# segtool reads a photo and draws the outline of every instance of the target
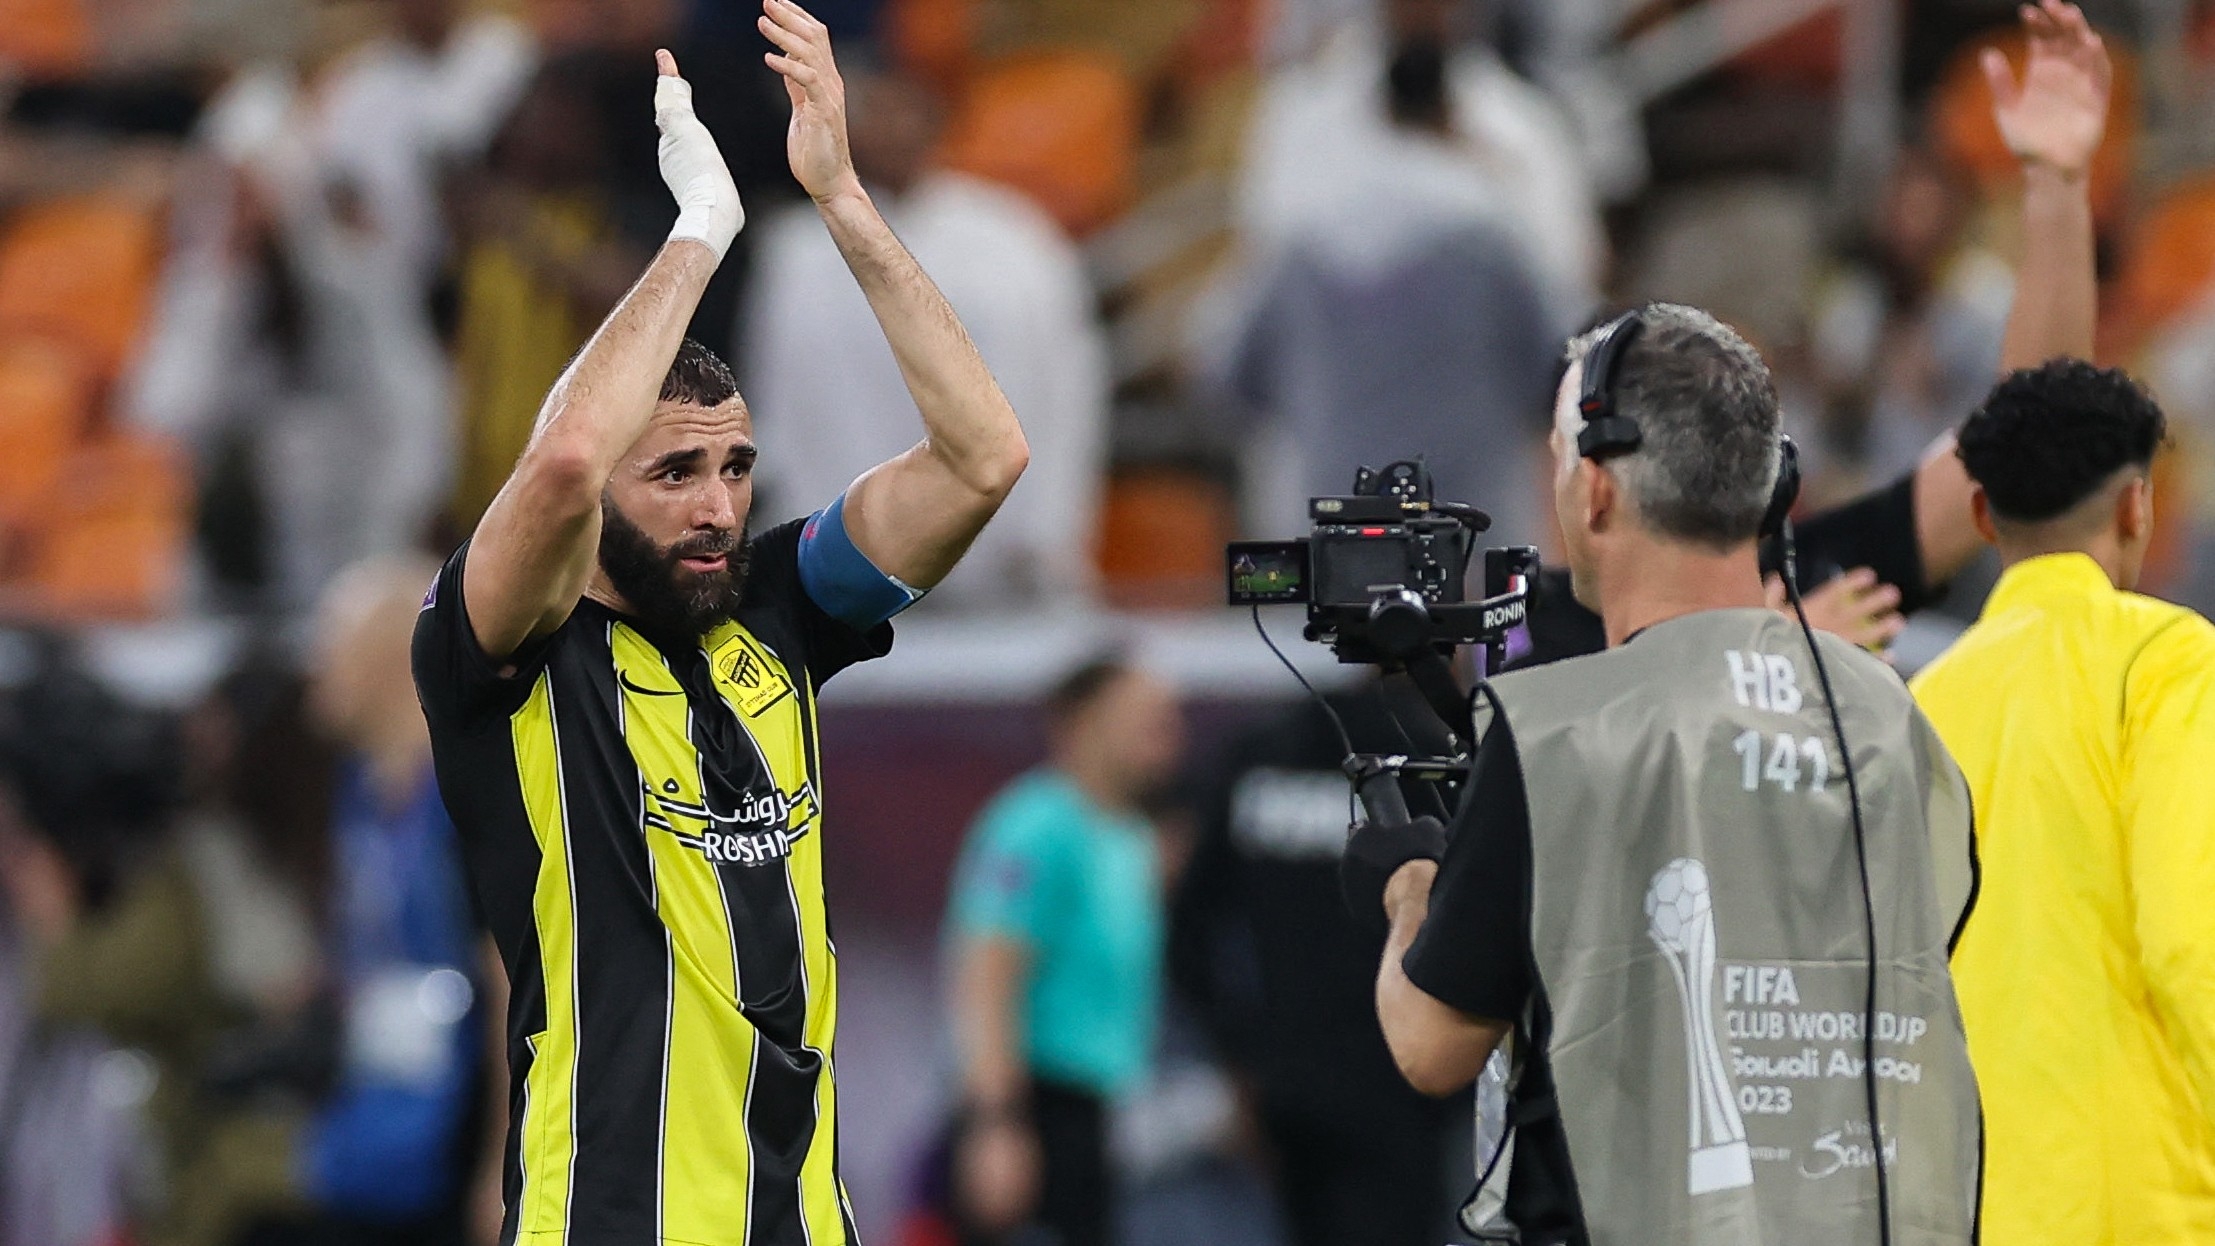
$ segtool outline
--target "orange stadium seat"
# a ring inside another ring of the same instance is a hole
[[[2215,283],[2215,175],[2204,175],[2168,189],[2130,232],[2114,288],[2113,325],[2101,347],[2109,358],[2129,359],[2174,316],[2194,310]]]
[[[890,0],[881,19],[885,41],[897,65],[950,95],[957,93],[967,73],[974,50],[977,0]]]
[[[48,200],[23,209],[0,230],[0,335],[45,337],[80,349],[102,380],[116,377],[140,332],[161,257],[161,226],[153,208],[119,199],[95,195]]]
[[[1115,57],[1097,53],[1062,51],[1014,57],[976,71],[949,127],[941,157],[948,166],[1010,185],[1028,194],[1075,236],[1081,236],[1116,217],[1133,199],[1141,108],[1138,89]]]
[[[91,58],[90,27],[82,0],[0,0],[0,64],[11,62],[32,77],[67,77],[87,67]]]
[[[0,341],[0,527],[17,527],[27,522],[59,476],[65,459],[83,429],[92,398],[89,379],[71,355],[35,341]]]
[[[1223,549],[1233,530],[1231,495],[1220,482],[1193,471],[1169,466],[1119,470],[1109,481],[1101,510],[1098,556],[1107,599],[1115,605],[1145,608],[1194,607],[1219,604],[1224,584]]]
[[[163,438],[115,431],[82,445],[68,457],[63,482],[49,493],[49,505],[40,522],[30,580],[36,596],[49,612],[66,617],[142,617],[159,612],[173,599],[185,554],[192,491],[182,450]]]

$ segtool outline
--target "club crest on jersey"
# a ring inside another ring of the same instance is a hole
[[[742,713],[749,717],[757,717],[791,692],[791,684],[776,664],[743,631],[735,634],[712,655],[712,664],[726,691]]]
[[[674,780],[667,780],[660,791],[647,784],[646,827],[667,831],[681,844],[701,853],[708,862],[756,866],[784,860],[807,834],[819,808],[810,781],[787,793],[772,786],[743,792],[730,812],[718,810],[708,804],[691,804],[679,797]]]

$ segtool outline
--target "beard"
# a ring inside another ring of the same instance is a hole
[[[604,496],[599,544],[599,564],[634,616],[655,630],[696,638],[733,616],[742,599],[749,552],[745,527],[735,533],[725,530],[691,533],[666,548],[659,547]],[[722,570],[701,573],[681,565],[684,558],[720,555],[727,559]]]

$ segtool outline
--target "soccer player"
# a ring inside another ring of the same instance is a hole
[[[838,990],[822,895],[823,811],[815,693],[838,669],[888,650],[888,618],[946,575],[1013,486],[1029,456],[1018,422],[947,303],[888,228],[855,176],[848,153],[843,88],[824,26],[789,0],[764,0],[760,26],[792,103],[788,158],[878,317],[922,418],[920,444],[864,475],[814,516],[747,537],[755,452],[748,412],[724,363],[682,335],[701,293],[744,219],[739,196],[668,52],[656,54],[660,167],[680,209],[668,241],[550,392],[529,445],[472,536],[441,570],[416,626],[414,662],[440,783],[512,986],[508,1033],[511,1082],[503,1240],[546,1244],[683,1243],[711,1246],[834,1246],[855,1236],[839,1174],[833,1041]]]
[[[1912,691],[1969,780],[1983,883],[1953,960],[1964,1022],[1990,1128],[1983,1207],[1986,1241],[2014,1243],[2118,1242],[2144,1246],[2215,1239],[2215,875],[2215,626],[2188,609],[2132,593],[2152,528],[2150,462],[2165,433],[2162,411],[2129,377],[2079,361],[2056,361],[2005,379],[1959,432],[1960,458],[1977,485],[1976,520],[2005,567],[1976,624],[1914,680]]]

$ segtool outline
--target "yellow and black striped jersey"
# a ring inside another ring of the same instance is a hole
[[[413,642],[416,684],[432,733],[439,785],[461,838],[481,911],[499,946],[511,984],[505,1241],[531,1246],[610,1246],[653,1242],[700,1246],[838,1246],[856,1239],[840,1175],[832,1047],[837,1008],[835,961],[824,909],[816,689],[840,668],[889,649],[889,625],[865,633],[824,614],[798,580],[798,522],[750,541],[744,605],[705,636],[666,637],[587,598],[555,633],[511,658],[506,676],[478,647],[461,591],[466,544],[450,559],[426,599]]]

